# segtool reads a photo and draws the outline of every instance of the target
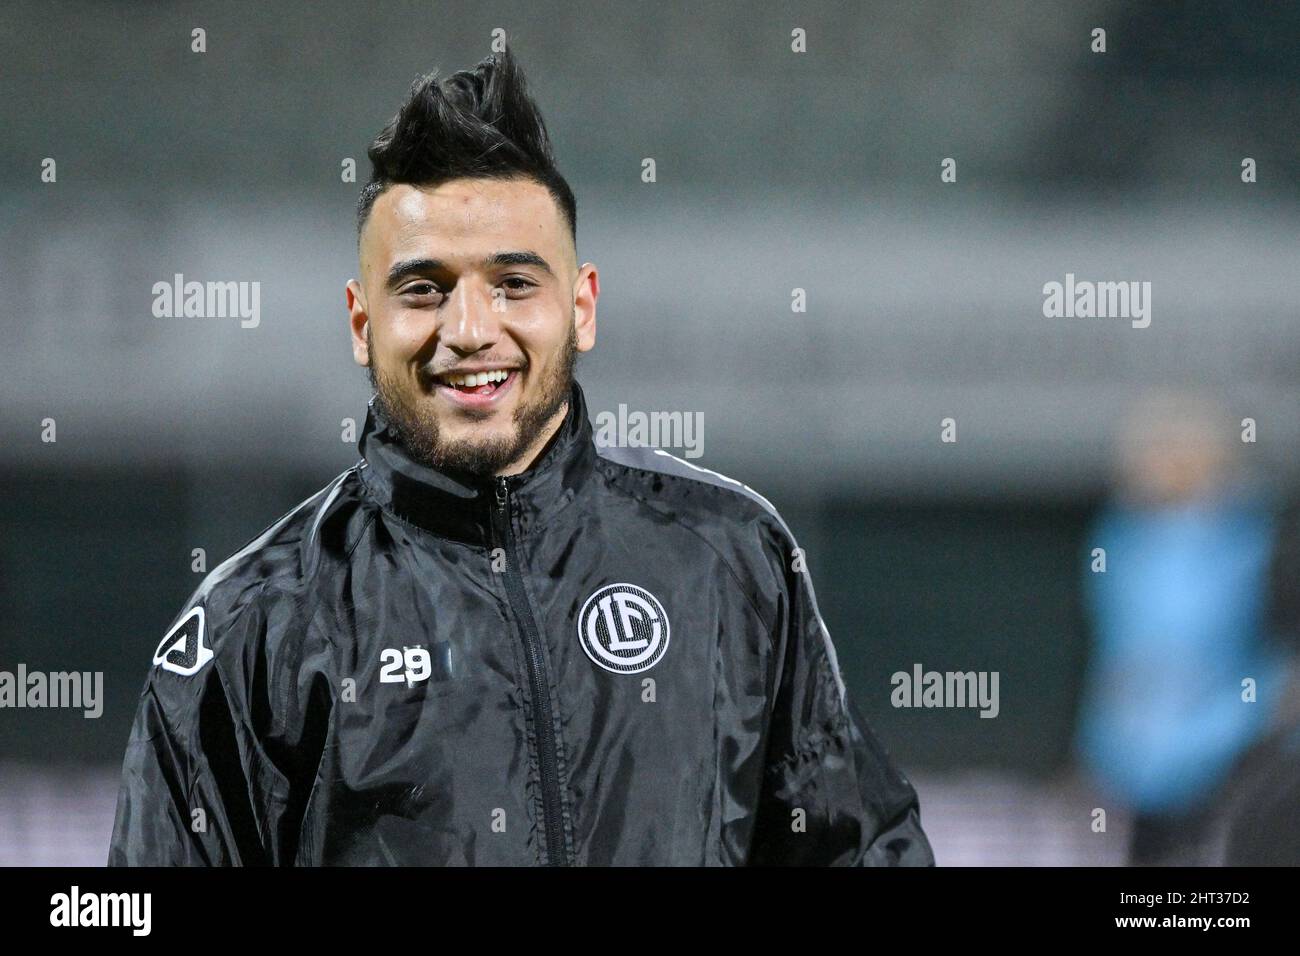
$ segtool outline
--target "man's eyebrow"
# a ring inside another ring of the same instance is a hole
[[[388,273],[386,282],[387,288],[393,288],[404,279],[413,275],[425,275],[439,270],[444,267],[444,263],[439,260],[428,258],[420,258],[399,261],[392,266]]]
[[[445,268],[445,263],[441,260],[426,257],[399,261],[389,269],[386,281],[387,288],[394,288],[405,279],[414,275],[427,275]],[[545,259],[531,250],[497,252],[487,257],[483,262],[484,268],[491,268],[514,265],[533,266],[553,275],[553,271]]]
[[[498,252],[488,257],[483,261],[486,268],[513,265],[531,265],[553,275],[553,271],[545,259],[533,251],[527,250],[523,251]]]

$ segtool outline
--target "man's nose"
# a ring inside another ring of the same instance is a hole
[[[461,282],[451,291],[451,300],[444,311],[445,321],[439,333],[440,343],[462,354],[470,354],[491,346],[500,338],[502,312],[494,308],[494,301],[489,290],[471,287],[470,283]]]

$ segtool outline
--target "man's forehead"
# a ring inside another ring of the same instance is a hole
[[[567,241],[567,228],[557,205],[547,188],[530,179],[456,179],[433,186],[393,185],[376,199],[362,236],[363,257],[382,267],[395,260],[417,253],[448,261],[461,257],[474,258],[505,248],[546,248],[542,255],[558,264]]]

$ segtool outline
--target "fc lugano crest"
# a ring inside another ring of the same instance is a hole
[[[592,661],[607,671],[624,674],[639,673],[650,668],[661,659],[668,646],[670,634],[668,618],[660,602],[649,592],[635,585],[620,583],[602,587],[586,600],[578,617],[578,636],[583,649]]]

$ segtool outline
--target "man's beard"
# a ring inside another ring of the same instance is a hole
[[[438,420],[425,401],[413,403],[400,383],[375,366],[370,331],[367,327],[367,342],[373,360],[366,370],[375,396],[375,409],[388,423],[412,459],[423,465],[438,469],[457,470],[480,476],[492,475],[518,460],[537,439],[539,433],[556,415],[569,398],[577,352],[576,332],[571,324],[569,336],[533,402],[520,402],[513,414],[514,434],[482,440],[472,439],[446,440],[441,436]]]

